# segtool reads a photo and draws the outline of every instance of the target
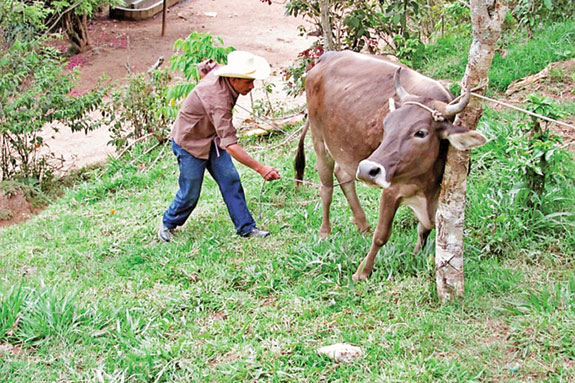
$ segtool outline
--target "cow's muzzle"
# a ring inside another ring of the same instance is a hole
[[[379,187],[383,188],[387,188],[391,185],[386,179],[386,173],[385,168],[381,165],[372,161],[368,160],[364,160],[359,163],[358,168],[356,174],[357,179],[365,182],[370,185]]]

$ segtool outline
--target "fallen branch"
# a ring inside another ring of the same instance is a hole
[[[286,139],[280,143],[270,147],[265,147],[261,149],[253,151],[256,152],[260,152],[266,150],[273,150],[278,148],[292,141],[293,139],[298,137],[301,132],[304,128],[304,126],[302,126]]]
[[[137,143],[142,141],[150,137],[150,136],[154,135],[154,133],[150,133],[148,134],[143,136],[135,140],[129,144],[117,155],[116,159],[117,159],[121,158],[123,154],[125,154],[128,149],[129,149]]]
[[[138,160],[142,157],[149,153],[161,144],[162,143],[158,142],[143,153],[137,157],[132,160],[128,165],[133,165]]]
[[[160,56],[154,64],[148,69],[147,73],[149,77],[150,80],[152,80],[152,75],[153,71],[157,70],[163,63],[164,61],[164,57],[162,56]]]
[[[168,145],[169,139],[163,146],[162,148],[152,163],[146,168],[141,171],[143,172],[152,168],[156,163],[162,155],[165,149]]]

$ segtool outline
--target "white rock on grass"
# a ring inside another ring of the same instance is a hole
[[[363,354],[361,348],[348,344],[342,343],[338,343],[333,345],[321,347],[316,351],[320,354],[326,355],[337,362],[350,362],[359,357]]]

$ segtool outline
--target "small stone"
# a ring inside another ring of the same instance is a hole
[[[359,347],[348,344],[342,343],[338,343],[333,345],[321,347],[316,351],[320,354],[326,355],[337,362],[350,362],[360,357],[363,353]]]

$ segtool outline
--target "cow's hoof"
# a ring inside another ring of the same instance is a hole
[[[366,273],[355,273],[354,275],[353,273],[352,279],[354,283],[366,281],[369,278],[370,274]]]
[[[368,226],[364,227],[358,227],[358,231],[363,234],[371,233],[371,228]]]
[[[353,217],[352,221],[357,227],[359,232],[362,233],[367,233],[371,231],[370,227],[366,220],[365,219],[361,220],[357,220],[354,218]]]
[[[371,271],[367,271],[362,267],[360,266],[356,272],[356,273],[353,274],[352,279],[354,283],[355,283],[367,280],[369,277],[371,273]]]
[[[321,239],[327,239],[329,236],[331,232],[331,227],[321,227],[319,233],[320,240]]]

